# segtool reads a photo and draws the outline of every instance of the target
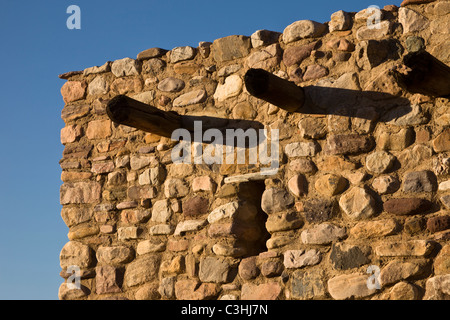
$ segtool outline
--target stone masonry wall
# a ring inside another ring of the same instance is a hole
[[[65,104],[61,114],[66,126],[61,131],[61,141],[65,147],[62,160],[61,216],[69,228],[68,239],[60,254],[63,282],[59,290],[59,299],[446,299],[450,298],[450,107],[448,99],[410,93],[396,79],[393,72],[407,53],[424,49],[449,66],[450,1],[410,1],[400,6],[387,6],[380,11],[335,12],[326,24],[305,20],[292,23],[281,33],[261,29],[249,37],[233,35],[210,42],[201,42],[197,48],[186,46],[167,50],[152,48],[139,53],[136,59],[126,58],[59,76],[66,80],[61,91]],[[108,101],[121,93],[165,111],[174,111],[183,116],[207,116],[211,125],[220,128],[231,126],[244,128],[256,124],[279,131],[280,168],[276,174],[259,177],[260,164],[173,164],[170,153],[179,141],[110,122],[105,110]],[[251,96],[244,87],[243,76],[251,68],[262,68],[305,88],[307,101],[304,109],[293,114]],[[73,271],[76,265],[81,273],[81,289],[71,289],[67,284]],[[255,180],[246,181],[247,173],[256,173]],[[378,14],[381,20],[372,28]]]

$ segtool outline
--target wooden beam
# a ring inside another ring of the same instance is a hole
[[[247,91],[254,96],[289,112],[294,112],[299,110],[304,104],[305,100],[305,96],[303,88],[298,86],[294,83],[276,76],[262,69],[249,69],[245,75],[244,80]]]
[[[437,97],[450,96],[450,67],[445,64],[426,51],[419,51],[407,54],[403,59],[403,63],[409,70],[405,73],[398,73],[400,79],[404,84],[409,92],[416,93]]]
[[[167,112],[133,99],[124,95],[118,95],[109,101],[106,108],[107,114],[112,121],[119,124],[128,126],[169,138],[171,137],[173,131],[182,127],[180,115],[174,112]]]

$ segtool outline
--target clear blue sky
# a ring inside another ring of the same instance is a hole
[[[286,26],[297,20],[308,19],[322,22],[329,21],[332,13],[339,10],[358,11],[373,5],[400,4],[401,0],[351,0],[347,1],[325,0],[308,1],[296,0],[231,0],[223,1],[207,0],[121,1],[113,0],[107,1],[63,0],[23,1],[2,1],[0,8],[0,59],[1,63],[0,92],[1,121],[0,132],[0,299],[44,299],[57,299],[58,287],[64,281],[60,277],[59,254],[67,239],[68,230],[60,215],[59,193],[61,169],[58,162],[62,157],[63,147],[60,143],[60,129],[65,126],[60,116],[64,104],[59,91],[64,82],[57,76],[64,72],[78,70],[126,57],[135,58],[140,51],[153,47],[159,47],[170,50],[175,47],[188,45],[196,47],[200,41],[212,41],[221,37],[237,34],[250,36],[257,29],[267,29],[282,32]],[[81,8],[81,30],[68,30],[66,26],[67,15],[66,10],[73,3]]]

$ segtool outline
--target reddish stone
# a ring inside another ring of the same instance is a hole
[[[175,295],[178,300],[203,300],[216,297],[219,292],[218,284],[210,283],[203,283],[199,285],[199,281],[195,280],[181,280],[176,282],[175,287]]]
[[[317,41],[310,44],[301,46],[289,47],[285,49],[283,56],[283,60],[284,64],[288,67],[292,65],[299,64],[305,59],[309,57],[310,56],[312,51],[315,49],[319,42]]]
[[[445,215],[447,216],[440,216],[429,218],[427,222],[427,229],[432,233],[445,230],[450,228],[450,215]]]
[[[374,145],[374,141],[372,137],[355,134],[349,134],[347,135],[332,135],[327,138],[325,149],[326,153],[335,155],[340,154],[344,155],[347,154],[355,154],[370,151]]]
[[[327,68],[320,65],[315,64],[313,65],[308,66],[303,76],[303,81],[313,80],[321,78],[327,75],[328,74],[328,70]]]
[[[250,284],[247,283],[242,286],[242,290],[241,299],[244,300],[276,300],[280,294],[282,290],[281,286],[275,282],[269,282],[271,283],[266,283],[258,285]]]
[[[187,250],[189,246],[189,241],[184,239],[182,240],[170,240],[167,245],[167,249],[171,251],[178,252]]]
[[[259,270],[256,264],[257,258],[256,256],[252,256],[254,257],[243,258],[239,265],[238,272],[240,277],[245,280],[249,280],[254,278],[258,276],[259,272]]]
[[[183,210],[183,214],[186,216],[199,216],[207,213],[209,208],[209,201],[206,199],[202,197],[197,196],[189,199],[183,202],[182,206]]]
[[[123,272],[112,266],[107,265],[103,266],[96,267],[96,294],[110,293],[114,293],[121,292],[121,287],[123,280]]]
[[[88,105],[68,105],[63,108],[63,109],[61,113],[61,118],[62,118],[64,122],[66,122],[80,118],[88,114],[90,110],[90,106]]]
[[[83,99],[86,93],[86,91],[87,85],[85,81],[69,81],[65,83],[61,89],[61,94],[65,103],[67,103],[78,100]]]
[[[432,203],[428,200],[417,198],[401,198],[399,199],[391,199],[387,201],[383,204],[384,211],[398,215],[408,215],[421,213],[426,211],[431,208]]]

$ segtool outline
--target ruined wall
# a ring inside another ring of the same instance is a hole
[[[449,66],[450,1],[404,1],[411,3],[402,7],[388,6],[380,11],[381,21],[376,21],[377,11],[335,12],[327,24],[304,20],[291,23],[283,32],[259,31],[250,36],[231,36],[199,44],[198,48],[178,47],[168,51],[154,47],[139,53],[136,59],[126,58],[59,76],[67,80],[61,90],[65,105],[61,116],[66,125],[61,131],[61,141],[65,146],[62,161],[61,216],[69,228],[69,241],[62,249],[60,257],[63,281],[58,293],[62,299],[448,299],[450,278],[450,125],[450,105],[448,99],[408,93],[393,73],[407,53],[425,49]],[[279,169],[274,175],[260,176],[261,164],[241,164],[173,163],[171,153],[178,141],[110,122],[105,110],[108,101],[120,93],[163,110],[191,116],[208,116],[203,119],[210,127],[248,128],[257,125],[279,130]],[[305,88],[307,99],[304,109],[292,114],[252,96],[246,90],[243,77],[249,68],[262,68]],[[72,289],[66,285],[75,265],[81,269],[81,289]],[[246,181],[247,173],[256,173],[255,180]]]

